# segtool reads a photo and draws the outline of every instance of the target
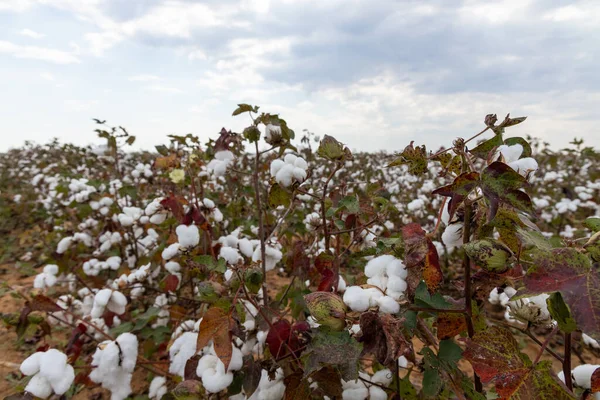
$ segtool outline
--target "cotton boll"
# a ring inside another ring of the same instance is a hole
[[[369,400],[387,400],[388,398],[386,391],[379,387],[374,385],[369,388]]]
[[[43,352],[36,352],[27,358],[21,363],[20,367],[20,371],[25,375],[30,376],[35,374],[39,372],[40,368],[40,359]]]
[[[293,176],[298,182],[302,182],[306,179],[307,175],[307,171],[301,168],[295,167],[293,170]]]
[[[284,158],[284,162],[288,164],[294,165],[298,157],[293,154],[289,153],[287,154],[286,154]]]
[[[225,259],[230,265],[236,265],[241,259],[241,257],[237,249],[232,247],[228,247],[224,246],[225,247],[221,247],[219,254],[220,257]]]
[[[280,185],[284,187],[288,187],[292,184],[294,175],[294,166],[289,164],[285,164],[277,173],[275,177],[276,180]]]
[[[109,302],[107,304],[107,308],[111,311],[118,315],[124,314],[126,308],[127,302],[127,298],[121,293],[117,291],[113,291],[111,295]]]
[[[233,374],[229,372],[225,373],[223,363],[219,360],[217,364],[215,369],[207,369],[202,375],[202,383],[207,392],[212,393],[217,393],[227,388],[233,381]]]
[[[397,276],[391,276],[388,280],[387,285],[387,289],[394,292],[405,292],[407,288],[407,284],[405,280]]]
[[[50,384],[47,379],[38,374],[36,374],[29,382],[25,389],[26,392],[30,393],[39,398],[45,399],[49,397],[52,393],[52,388]]]
[[[164,249],[161,255],[164,260],[169,260],[174,257],[179,253],[179,247],[180,247],[179,243],[174,243]]]
[[[381,275],[375,275],[374,277],[367,279],[367,283],[371,285],[376,286],[383,290],[386,290],[388,284],[388,280],[387,276]]]
[[[383,297],[384,295],[381,291],[375,288],[368,288],[363,290],[369,295],[369,306],[372,307],[376,307],[380,304],[378,304],[379,299]]]
[[[238,241],[238,246],[240,251],[244,256],[248,257],[252,257],[253,251],[254,251],[252,243],[248,239],[244,238]]]
[[[180,246],[187,248],[193,247],[197,246],[200,240],[199,233],[197,226],[193,225],[188,226],[184,225],[180,225],[176,228],[176,232]]]
[[[55,251],[59,254],[62,254],[66,252],[71,245],[73,239],[74,238],[69,236],[62,239],[60,241],[57,246],[57,250]]]
[[[301,169],[306,170],[308,169],[308,165],[306,161],[303,158],[299,157],[294,161],[294,166]]]
[[[497,158],[501,153],[506,163],[510,163],[515,161],[519,159],[519,158],[523,152],[523,146],[520,144],[513,145],[502,145],[498,147],[495,158]]]
[[[271,176],[276,176],[277,174],[285,164],[285,162],[279,159],[275,159],[277,160],[273,160],[270,165],[270,172]]]
[[[600,365],[585,364],[576,367],[572,370],[572,374],[575,384],[579,387],[586,389],[591,389],[591,379],[592,375],[597,368],[600,368]]]
[[[380,275],[385,273],[388,264],[392,263],[395,259],[395,257],[388,255],[384,255],[371,259],[365,267],[365,275],[368,277],[372,277],[376,275]]]
[[[463,223],[457,222],[458,223],[453,223],[447,226],[443,233],[441,238],[443,243],[445,244],[449,251],[457,247],[462,246],[463,242]]]
[[[391,297],[389,296],[383,296],[377,300],[379,307],[380,312],[388,314],[395,314],[399,312],[400,310],[400,306],[398,302]]]
[[[354,311],[364,312],[369,309],[370,299],[370,294],[359,286],[349,286],[344,293],[343,298],[344,303]]]
[[[166,384],[166,378],[161,376],[156,376],[151,382],[149,389],[149,393],[148,395],[150,399],[155,400],[160,400],[168,391]]]
[[[171,363],[169,367],[169,372],[180,376],[184,377],[185,366],[188,360],[196,354],[196,346],[198,333],[192,332],[185,332],[175,340],[169,351]]]
[[[343,293],[346,289],[346,282],[342,276],[340,274],[338,278],[338,283],[337,292]]]
[[[525,177],[531,172],[535,172],[538,168],[538,164],[536,160],[530,157],[527,157],[510,163],[508,164],[511,168]]]

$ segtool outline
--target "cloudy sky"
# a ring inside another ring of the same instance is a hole
[[[280,113],[297,133],[304,129],[334,136],[356,150],[398,150],[412,140],[436,148],[458,136],[466,137],[480,130],[485,113],[529,115],[528,122],[510,130],[511,135],[535,135],[559,147],[581,136],[590,144],[600,148],[600,22],[599,1],[503,0],[365,1],[349,0],[0,0],[0,116],[3,130],[0,151],[23,143],[24,139],[43,143],[54,137],[81,144],[95,142],[93,116],[127,128],[138,137],[138,146],[146,148],[165,142],[165,134],[196,133],[203,138],[214,137],[222,126],[240,131],[247,121],[230,115],[238,102],[257,104],[265,110]]]

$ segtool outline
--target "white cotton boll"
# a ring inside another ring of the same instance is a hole
[[[346,291],[344,292],[343,299],[344,303],[354,311],[364,312],[369,309],[370,299],[370,294],[359,286],[351,286],[346,288]]]
[[[59,254],[62,254],[66,252],[70,246],[73,240],[73,237],[69,236],[64,238],[60,240],[57,246],[56,252]]]
[[[388,314],[395,314],[399,312],[400,310],[400,306],[399,304],[396,300],[389,296],[383,296],[377,300],[379,307],[380,312]]]
[[[387,289],[394,292],[405,292],[407,288],[407,284],[405,280],[397,276],[391,276],[388,280],[387,285]]]
[[[43,270],[44,273],[53,275],[57,275],[59,271],[59,267],[58,266],[53,264],[48,264],[50,265],[46,265]]]
[[[508,164],[511,168],[520,174],[525,177],[531,172],[535,172],[538,168],[538,164],[536,160],[530,157],[526,157],[528,158],[523,158],[515,161]]]
[[[193,225],[188,226],[184,225],[180,225],[176,228],[176,232],[180,246],[187,248],[194,247],[198,245],[200,239],[199,232],[197,226]]]
[[[176,262],[172,261],[170,261],[165,264],[165,269],[172,274],[180,272],[181,268],[180,264]]]
[[[298,182],[302,182],[306,179],[307,175],[307,174],[306,170],[296,167],[295,167],[293,171],[293,176]]]
[[[388,398],[386,391],[379,387],[374,385],[369,388],[369,400],[387,400]]]
[[[584,343],[585,344],[595,349],[600,349],[600,344],[595,340],[586,334],[584,332],[582,335],[582,339]]]
[[[279,159],[275,159],[277,160],[273,160],[270,165],[270,172],[271,176],[276,176],[277,174],[285,164],[285,162]]]
[[[39,372],[40,368],[40,358],[43,353],[41,352],[36,352],[27,358],[21,363],[20,367],[20,371],[25,375],[30,376],[35,374]]]
[[[339,275],[338,280],[337,292],[343,293],[346,289],[347,285],[346,286],[346,282],[344,279],[341,275]]]
[[[150,223],[158,225],[163,223],[166,219],[167,218],[167,214],[165,213],[159,213],[151,216],[149,220]]]
[[[29,382],[27,386],[25,387],[25,391],[30,393],[39,398],[45,399],[49,397],[52,393],[52,388],[50,384],[47,379],[38,374],[36,374]]]
[[[208,198],[204,198],[203,201],[204,206],[209,209],[212,209],[216,207],[214,201]]]
[[[110,289],[103,289],[96,293],[96,294],[94,298],[94,303],[99,305],[102,306],[106,306],[111,298],[112,292]]]
[[[238,245],[240,252],[245,256],[251,258],[254,250],[252,244],[249,239],[243,238],[238,241]]]
[[[388,386],[392,382],[394,374],[388,369],[384,369],[379,371],[378,371],[371,377],[370,381],[379,384],[383,386]]]
[[[423,208],[425,204],[423,200],[421,199],[417,199],[413,200],[407,204],[407,209],[412,212],[423,209]]]
[[[342,395],[342,399],[345,400],[366,400],[369,394],[369,390],[365,387],[355,387],[357,388],[352,388],[344,389]]]
[[[241,351],[241,350],[234,346],[232,346],[232,355],[229,366],[228,367],[228,372],[240,370],[243,366],[243,355]]]
[[[298,168],[300,168],[306,171],[308,169],[308,165],[306,161],[301,157],[298,157],[294,162],[294,166]]]
[[[286,154],[284,158],[284,162],[288,164],[294,165],[298,157],[293,154],[289,153],[287,154]]]
[[[169,372],[180,376],[183,378],[187,361],[196,354],[196,348],[198,333],[192,332],[185,332],[175,340],[169,351],[171,363],[169,367]]]
[[[368,277],[373,277],[377,275],[383,275],[386,271],[387,265],[394,261],[395,257],[388,255],[381,255],[383,256],[376,257],[372,259],[366,264],[365,269],[365,275]]]
[[[63,353],[55,349],[50,349],[43,353],[40,358],[40,369],[39,374],[47,379],[51,382],[59,381],[65,372],[65,367],[67,364],[67,356]]]
[[[513,145],[503,145],[499,146],[496,153],[495,158],[499,157],[500,153],[503,156],[504,160],[507,164],[515,161],[519,159],[519,158],[523,152],[523,146],[520,144]]]
[[[395,276],[404,279],[408,276],[408,272],[405,267],[405,266],[402,261],[396,258],[395,258],[387,264],[386,268],[386,272],[389,277]]]
[[[241,259],[241,257],[237,249],[231,247],[227,247],[223,246],[225,247],[221,247],[219,254],[220,257],[225,259],[230,265],[236,265]]]
[[[164,260],[169,260],[174,257],[179,253],[179,249],[180,245],[179,243],[174,243],[164,249],[161,255]]]
[[[572,375],[575,383],[578,387],[586,389],[591,389],[591,379],[592,375],[597,368],[600,368],[600,365],[585,364],[575,367],[572,371]]]
[[[449,251],[457,247],[462,246],[463,242],[463,223],[457,222],[447,226],[444,231],[441,238],[443,243],[445,244]]]
[[[398,360],[398,366],[401,368],[407,368],[408,366],[408,361],[405,356],[400,356]]]
[[[388,278],[386,276],[382,275],[375,275],[374,277],[367,279],[367,283],[371,285],[376,286],[383,290],[386,290],[388,282]]]
[[[293,180],[294,166],[289,164],[285,164],[277,173],[275,177],[276,181],[282,186],[284,187],[288,187],[292,184]]]
[[[117,270],[120,266],[122,261],[120,257],[118,256],[112,256],[107,259],[106,262],[110,269],[115,270]]]
[[[116,341],[119,345],[121,352],[121,362],[120,364],[123,369],[128,372],[133,372],[136,364],[138,352],[138,341],[136,336],[130,333],[122,333],[117,337]]]
[[[233,381],[233,374],[229,372],[225,373],[223,364],[219,361],[217,364],[216,369],[209,369],[205,371],[202,375],[202,383],[207,392],[212,393],[217,393],[227,388]]]
[[[227,269],[224,274],[224,277],[225,281],[229,281],[233,275],[234,274],[233,270],[229,269]]]
[[[66,365],[64,369],[60,375],[58,375],[56,379],[49,379],[52,388],[56,394],[61,395],[68,391],[74,381],[75,375],[73,367],[70,365]]]
[[[372,307],[377,307],[379,299],[383,297],[384,295],[379,289],[373,288],[367,288],[363,290],[369,295],[369,306]]]
[[[112,294],[107,306],[108,309],[118,315],[125,313],[127,302],[127,298],[121,293],[115,290]]]
[[[151,382],[149,389],[149,393],[148,395],[150,399],[155,400],[160,400],[168,391],[166,384],[166,378],[161,376],[156,376]]]

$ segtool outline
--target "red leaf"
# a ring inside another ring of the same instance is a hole
[[[475,172],[471,172],[469,173],[464,173],[455,178],[452,184],[437,189],[432,192],[432,194],[436,194],[448,197],[451,197],[448,205],[449,219],[451,221],[458,207],[473,189],[477,186],[479,179],[479,173]]]
[[[333,291],[333,285],[335,280],[335,276],[334,272],[330,269],[326,269],[321,272],[322,277],[317,290],[320,291],[325,291],[329,292]]]
[[[574,248],[558,248],[548,252],[539,252],[534,255],[533,262],[524,279],[526,289],[519,291],[518,295],[534,295],[545,293],[560,292],[564,300],[569,307],[578,327],[596,340],[600,340],[600,274],[592,265],[588,257]]]
[[[166,277],[165,282],[165,291],[170,292],[175,292],[177,289],[179,282],[179,278],[175,275],[171,274]]]
[[[591,377],[591,392],[594,393],[600,392],[600,368],[597,368],[593,373]]]
[[[277,360],[281,358],[286,355],[287,351],[285,345],[289,339],[291,332],[291,327],[290,323],[286,320],[281,320],[272,324],[272,326],[267,335],[266,342],[269,347],[272,356]]]
[[[432,241],[426,236],[426,232],[422,229],[420,225],[416,223],[412,223],[402,227],[402,236],[406,247],[405,252],[405,263],[408,268],[420,267],[422,270],[422,276],[431,292],[436,291],[443,279],[443,277],[436,248]],[[421,276],[417,276],[416,282],[420,281]],[[410,279],[411,281],[416,279]]]
[[[160,202],[160,203],[165,209],[169,210],[180,223],[183,223],[184,219],[185,219],[183,205],[188,203],[182,197],[178,197],[171,193],[171,194]]]

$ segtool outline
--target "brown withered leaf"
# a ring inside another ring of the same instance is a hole
[[[177,155],[174,153],[172,153],[166,156],[157,157],[154,162],[154,167],[160,169],[167,169],[178,166],[179,165],[179,161]]]
[[[380,314],[370,311],[362,314],[360,318],[360,324],[362,335],[359,341],[364,344],[362,355],[373,354],[380,363],[389,367],[393,368],[397,359],[401,356],[405,356],[409,360],[414,359],[412,343],[403,336],[402,331],[402,326],[403,320],[394,317],[388,314]]]
[[[33,311],[57,312],[64,310],[53,301],[53,300],[46,296],[41,294],[37,294],[39,295],[34,296],[31,302],[26,305]]]
[[[303,378],[302,370],[295,373],[284,377],[284,381],[286,388],[284,396],[284,400],[304,400],[310,398],[310,385],[307,379]]]
[[[410,269],[418,267],[422,270],[421,274],[415,278],[415,273],[411,272],[413,276],[409,283],[414,282],[418,282],[421,278],[425,280],[428,288],[431,292],[435,292],[443,280],[443,276],[439,262],[439,258],[435,246],[418,223],[412,223],[402,227],[402,236],[405,246],[405,257],[404,262],[409,270],[409,275],[411,275]],[[415,287],[410,290],[414,291]]]
[[[335,399],[342,398],[342,393],[343,391],[340,374],[336,369],[330,366],[327,366],[319,370],[311,375],[312,380],[318,384],[318,389],[322,392],[321,394]]]
[[[204,315],[199,328],[197,343],[197,349],[203,349],[212,339],[216,354],[223,363],[226,371],[232,358],[232,349],[230,325],[231,321],[228,314],[222,309],[217,307],[211,307]]]
[[[463,314],[457,313],[439,313],[434,326],[436,326],[437,330],[437,338],[440,340],[450,339],[463,332],[467,330],[467,325],[466,320]]]

